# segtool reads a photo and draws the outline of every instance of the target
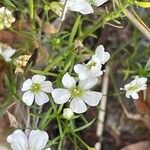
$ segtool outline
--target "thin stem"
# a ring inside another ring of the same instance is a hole
[[[30,109],[31,108],[27,107],[27,116],[26,127],[25,134],[28,136],[30,132],[30,119],[31,121],[30,113]]]

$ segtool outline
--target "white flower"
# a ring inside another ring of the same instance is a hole
[[[74,70],[79,76],[80,80],[85,80],[87,78],[94,78],[98,77],[103,74],[103,71],[101,70],[102,66],[98,59],[93,58],[86,64],[78,64],[74,66]]]
[[[65,108],[63,111],[63,117],[68,120],[70,120],[73,116],[74,114],[71,108]]]
[[[110,54],[109,53],[104,51],[104,46],[103,45],[99,45],[96,49],[95,52],[95,56],[94,54],[92,58],[97,59],[99,60],[101,64],[105,64],[110,58]]]
[[[5,44],[0,44],[0,54],[6,62],[8,62],[12,60],[11,57],[15,54],[16,50],[14,49],[13,49]]]
[[[51,93],[53,89],[52,84],[50,81],[45,81],[46,79],[46,77],[41,75],[35,75],[31,78],[33,79],[27,79],[23,84],[22,91],[26,91],[23,95],[22,99],[24,103],[25,103],[29,106],[30,106],[34,103],[33,102],[35,98],[35,103],[40,106],[41,106],[49,101],[49,98],[47,94],[45,93]]]
[[[10,143],[12,150],[44,150],[45,147],[48,141],[49,137],[47,133],[47,132],[39,130],[32,130],[29,135],[29,137],[27,137],[23,131],[18,129],[19,130],[14,131],[12,134],[7,137],[7,142]],[[52,150],[49,148],[47,149],[45,150]]]
[[[9,28],[11,25],[15,20],[15,19],[12,15],[10,11],[6,8],[5,7],[1,7],[0,10],[0,30],[4,28],[5,27]]]
[[[80,80],[83,80],[87,78],[93,78],[98,77],[103,74],[103,71],[101,69],[103,64],[104,64],[109,60],[110,56],[110,54],[109,53],[104,51],[104,49],[103,45],[99,45],[96,49],[95,53],[92,57],[90,61],[86,64],[78,64],[74,66],[74,70],[79,76]]]
[[[139,97],[138,92],[142,90],[145,90],[147,88],[146,81],[147,83],[147,78],[141,77],[141,78],[137,76],[136,76],[134,80],[133,80],[129,83],[124,86],[125,87],[120,89],[123,90],[127,91],[126,92],[126,97],[128,98],[132,97],[134,99],[138,99]]]
[[[78,12],[84,15],[87,14],[93,13],[94,11],[91,5],[91,1],[92,1],[92,4],[96,6],[99,6],[106,2],[107,0],[90,0],[90,2],[89,2],[86,0],[60,0],[63,5],[65,4],[64,13],[62,18],[62,22],[65,18],[65,16],[68,10]]]
[[[67,73],[63,76],[62,80],[62,84],[63,84],[65,88],[58,88],[53,90],[52,92],[52,96],[54,100],[54,102],[58,104],[62,104],[68,102],[69,100],[70,104],[70,108],[71,108],[73,112],[78,113],[82,113],[86,111],[87,109],[86,103],[87,104],[90,106],[96,106],[99,102],[102,97],[102,93],[94,91],[90,91],[90,87],[91,89],[97,82],[97,80],[93,79],[88,79],[77,82],[76,82],[74,78],[72,77]]]

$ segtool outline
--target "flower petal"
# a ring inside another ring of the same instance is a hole
[[[72,77],[67,73],[63,76],[62,81],[62,85],[63,83],[64,87],[71,89],[70,88],[75,86],[76,84],[76,82],[74,78]]]
[[[86,79],[88,76],[88,71],[85,66],[81,64],[78,64],[74,66],[74,71],[79,75],[79,79],[82,80]]]
[[[30,89],[32,85],[32,80],[31,79],[27,79],[23,84],[23,86],[21,90],[24,91],[26,91]]]
[[[93,57],[95,57],[99,58],[100,62],[103,64],[105,64],[110,58],[110,54],[109,53],[104,51],[104,49],[103,45],[99,45],[96,49],[95,54]]]
[[[55,103],[59,104],[63,104],[67,102],[70,98],[71,96],[70,91],[68,89],[58,88],[59,89],[54,89],[52,92],[52,96],[54,100]]]
[[[93,87],[95,84],[96,86],[97,80],[97,78],[86,78],[86,79],[79,82],[79,86],[83,88],[84,89],[89,89]]]
[[[31,106],[33,104],[34,98],[34,94],[30,91],[28,91],[24,93],[22,99],[22,101],[28,105],[29,106]]]
[[[92,4],[95,6],[100,6],[109,0],[94,0]]]
[[[73,98],[73,99],[70,104],[70,108],[71,108],[73,112],[78,113],[84,113],[87,109],[87,107],[85,103],[82,99],[78,98]]]
[[[69,10],[82,13],[83,14],[89,14],[94,12],[92,7],[90,6],[92,5],[84,0],[71,0],[69,7],[68,5]]]
[[[42,75],[34,75],[32,78],[33,83],[41,83],[45,81],[46,79],[46,77]]]
[[[10,143],[12,150],[27,150],[28,148],[28,143],[27,138],[23,131],[19,130],[17,130],[12,133],[14,134],[12,134],[7,137],[7,142]]]
[[[9,48],[9,49],[3,51],[3,56],[6,62],[7,60],[7,62],[10,61],[11,61],[11,57],[13,56],[16,51],[17,50],[13,49]]]
[[[47,133],[48,132],[37,130],[32,130],[29,136],[29,145],[30,149],[35,150],[43,150],[46,145],[48,141],[49,137]]]
[[[139,96],[136,92],[132,92],[131,95],[132,98],[134,99],[138,99],[139,97]]]
[[[35,101],[37,105],[41,106],[49,101],[49,98],[47,94],[41,91],[36,94],[35,95]]]
[[[102,93],[94,91],[86,91],[83,97],[81,98],[90,106],[94,106],[98,105],[98,104],[100,101],[102,97]]]
[[[41,90],[47,93],[51,93],[53,91],[52,82],[48,81],[43,81],[45,82],[41,83]]]

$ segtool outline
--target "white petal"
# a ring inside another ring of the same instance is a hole
[[[86,79],[88,76],[88,72],[87,68],[83,65],[82,64],[78,64],[74,66],[74,71],[79,75],[79,79],[82,80]]]
[[[79,82],[79,86],[83,88],[84,89],[89,89],[93,87],[95,84],[96,86],[97,80],[97,78],[86,78],[86,79]]]
[[[30,89],[32,85],[32,80],[31,79],[27,79],[23,84],[23,86],[21,90],[24,91],[26,91]]]
[[[76,82],[74,78],[72,77],[67,73],[63,76],[62,80],[62,84],[65,85],[63,86],[70,89],[71,88],[75,86],[76,84]]]
[[[51,93],[53,91],[52,82],[48,81],[43,81],[45,82],[41,83],[41,90],[47,93]]]
[[[33,83],[41,83],[45,81],[46,79],[46,77],[42,75],[34,75],[32,78]]]
[[[86,91],[83,97],[81,98],[90,106],[94,106],[98,105],[98,104],[100,101],[102,97],[102,93],[94,91]]]
[[[27,138],[23,131],[19,130],[17,130],[12,133],[14,134],[9,135],[7,138],[7,142],[10,143],[12,149],[15,150],[27,150],[28,148],[28,143]]]
[[[83,100],[79,98],[75,98],[71,101],[70,105],[70,109],[71,108],[73,112],[78,113],[84,113],[87,109],[85,102]]]
[[[134,99],[138,99],[139,97],[139,96],[136,92],[132,92],[134,93],[131,93],[131,97]]]
[[[79,12],[83,14],[89,14],[94,12],[92,7],[91,7],[90,3],[86,2],[86,0],[71,0],[71,2],[69,6],[68,5],[69,10]]]
[[[13,56],[16,51],[15,49],[10,49],[12,48],[5,50],[3,52],[3,56],[5,60],[6,61],[10,61],[11,60],[10,57]]]
[[[47,94],[41,91],[36,94],[35,95],[35,101],[37,105],[41,106],[49,101],[49,98]]]
[[[110,54],[109,53],[104,51],[104,49],[103,45],[99,45],[96,49],[95,54],[93,57],[98,57],[101,63],[104,64],[110,59]]]
[[[52,96],[54,100],[55,103],[60,104],[64,104],[65,103],[70,99],[71,95],[69,90],[61,88],[57,88],[59,89],[54,89],[52,92]]]
[[[94,0],[94,2],[92,4],[96,6],[100,6],[109,0]]]
[[[130,92],[126,92],[126,97],[129,98],[130,98],[131,93]]]
[[[29,106],[31,106],[33,104],[34,98],[34,94],[30,91],[28,91],[24,93],[22,99],[22,101],[28,105]]]
[[[43,150],[47,143],[49,138],[47,132],[38,130],[32,130],[29,136],[29,146],[31,150]]]

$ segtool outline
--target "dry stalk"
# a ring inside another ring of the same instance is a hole
[[[109,81],[109,74],[110,70],[109,66],[106,66],[106,71],[104,75],[102,86],[102,89],[103,97],[100,103],[99,108],[98,118],[97,129],[97,133],[96,131],[97,136],[101,138],[101,137],[103,133],[104,125],[105,115],[107,100],[108,87]],[[97,142],[95,145],[96,150],[101,150],[101,142]]]

